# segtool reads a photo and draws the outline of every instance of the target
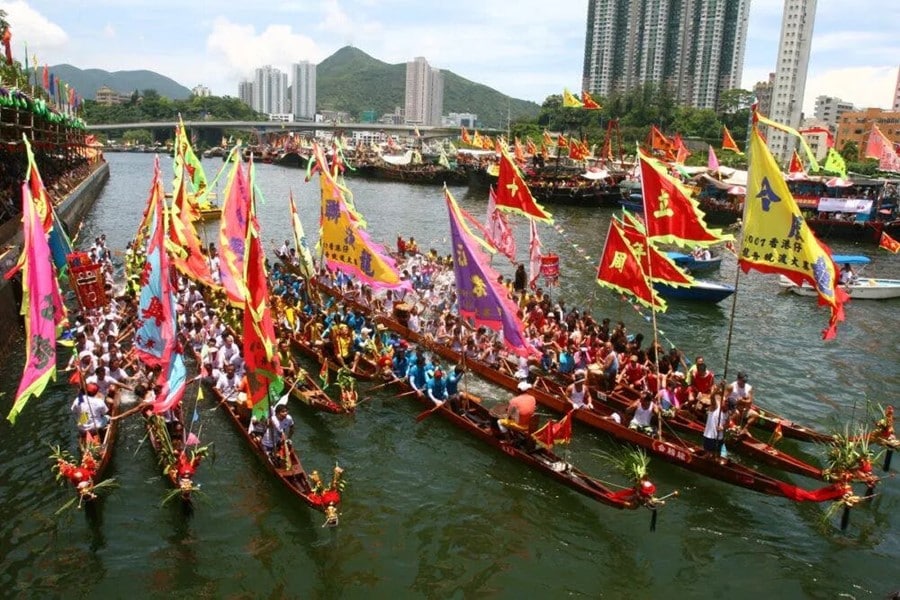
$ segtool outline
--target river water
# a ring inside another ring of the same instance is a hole
[[[9,597],[391,597],[462,598],[466,597],[753,598],[880,598],[900,589],[899,483],[889,478],[879,488],[880,495],[854,509],[848,531],[838,530],[839,513],[827,520],[824,505],[802,505],[737,488],[652,460],[650,473],[659,490],[681,492],[660,513],[657,531],[650,533],[648,511],[621,512],[593,502],[481,444],[436,417],[416,424],[419,405],[380,391],[353,416],[310,414],[294,406],[295,440],[308,470],[330,471],[336,460],[346,469],[347,483],[339,529],[321,528],[322,519],[281,489],[207,400],[200,403],[202,442],[214,444],[215,461],[202,465],[198,477],[203,493],[190,517],[175,505],[159,506],[166,489],[137,419],[124,422],[110,475],[120,484],[93,512],[73,510],[53,515],[71,496],[50,475],[49,445],[75,446],[74,426],[67,413],[72,391],[58,385],[28,405],[13,428],[4,419],[0,429],[0,589]],[[837,431],[850,419],[863,420],[876,404],[896,402],[900,381],[900,343],[896,334],[897,301],[851,303],[836,342],[819,340],[828,315],[811,299],[779,294],[775,278],[752,274],[741,277],[729,373],[747,369],[760,404],[818,429]],[[559,229],[540,227],[544,249],[561,255],[563,287],[553,295],[649,334],[650,326],[629,304],[594,283],[597,261],[612,210],[553,207]],[[447,252],[447,213],[440,189],[350,179],[350,187],[376,241],[414,234],[421,247]],[[104,232],[112,249],[121,249],[134,233],[151,183],[151,155],[111,154],[111,178],[84,225],[82,241]],[[292,190],[309,236],[315,238],[319,188],[300,171],[258,164],[258,180],[266,200],[259,210],[263,236],[271,250],[289,236],[288,193]],[[702,308],[674,302],[658,322],[666,338],[692,355],[701,353],[717,374],[723,370],[731,303]],[[567,455],[572,463],[612,483],[625,483],[596,453],[617,448],[608,438],[578,425]],[[834,244],[835,252],[864,252],[873,257],[868,274],[900,278],[897,258],[874,248]],[[13,356],[1,366],[4,413],[21,374],[21,357]],[[481,218],[485,209],[484,194],[452,189],[462,206]],[[782,446],[815,462],[823,449],[786,440]],[[469,388],[485,397],[502,401],[508,394],[474,380]],[[733,283],[737,263],[727,256],[718,278]],[[520,257],[527,254],[527,225],[517,222]],[[814,489],[819,483],[782,473],[780,477]],[[513,269],[494,258],[501,271],[510,276]],[[207,161],[210,177],[222,162]]]

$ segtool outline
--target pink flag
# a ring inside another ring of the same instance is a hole
[[[874,125],[866,144],[865,155],[868,158],[874,158],[879,160],[879,169],[886,171],[900,171],[900,157],[894,148],[891,142],[880,130],[876,125]]]
[[[21,312],[26,318],[26,362],[14,404],[7,418],[12,424],[31,395],[40,396],[50,379],[56,377],[56,324],[63,320],[65,313],[54,273],[50,250],[41,219],[37,212],[27,181],[22,187],[22,197],[24,232],[23,254],[19,264],[22,272],[23,299]]]
[[[508,257],[511,261],[515,262],[516,246],[512,229],[509,224],[507,216],[496,208],[496,200],[494,188],[490,187],[487,213],[487,221],[489,232],[489,241],[503,254]]]
[[[235,163],[226,188],[225,199],[222,209],[219,239],[220,276],[222,285],[226,292],[228,300],[235,306],[242,307],[246,294],[244,282],[244,262],[245,250],[244,246],[247,228],[247,219],[251,194],[248,177],[243,168],[240,156],[235,154],[234,159]]]
[[[185,446],[200,445],[200,440],[194,432],[189,432],[189,433],[185,442]]]
[[[715,153],[712,145],[709,145],[708,152],[708,170],[712,172],[716,171],[720,168],[719,162]]]
[[[541,243],[538,237],[535,219],[530,220],[530,241],[529,245],[530,251],[529,278],[529,285],[532,289],[536,288],[541,266]]]

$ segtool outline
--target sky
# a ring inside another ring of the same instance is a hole
[[[83,69],[96,68],[110,71],[148,69],[167,76],[190,88],[203,83],[216,95],[237,96],[237,82],[250,76],[255,67],[270,64],[286,71],[291,63],[306,60],[317,63],[345,45],[352,45],[385,62],[401,63],[423,55],[433,67],[445,69],[514,97],[541,102],[550,94],[560,94],[565,86],[576,92],[580,89],[588,0],[455,0],[451,2],[412,0],[268,0],[264,2],[135,0],[0,0],[13,32],[13,53],[21,59],[26,42],[29,55],[36,55],[40,64],[68,63]],[[834,95],[861,107],[891,107],[900,59],[900,38],[895,31],[900,19],[900,3],[886,0],[819,1],[803,110],[810,116],[816,95]],[[774,70],[782,12],[782,0],[752,0],[742,85],[747,90]]]

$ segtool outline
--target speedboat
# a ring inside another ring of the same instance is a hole
[[[722,255],[713,256],[708,260],[699,259],[690,254],[686,254],[678,252],[671,251],[665,253],[667,257],[671,259],[678,267],[686,268],[692,273],[717,269],[721,266],[722,259]]]
[[[732,295],[735,291],[734,286],[703,280],[695,280],[693,285],[686,287],[676,287],[654,281],[653,287],[663,298],[670,299],[695,301],[715,303],[719,302]]]
[[[895,298],[900,297],[900,279],[887,279],[865,278],[860,277],[854,283],[841,286],[852,299],[864,299],[875,300]],[[779,285],[783,289],[802,296],[818,296],[816,289],[804,282],[802,286],[799,286],[782,274],[779,279]]]

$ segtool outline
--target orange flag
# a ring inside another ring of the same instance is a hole
[[[682,165],[691,154],[691,152],[687,149],[679,132],[674,137],[673,143],[676,151],[676,158],[675,162]]]
[[[582,103],[584,109],[595,110],[600,110],[602,107],[591,97],[587,91],[582,91]]]
[[[543,144],[548,147],[554,145],[553,142],[552,138],[547,130],[544,130],[543,135]]]
[[[565,444],[570,442],[572,435],[571,415],[572,410],[557,421],[550,420],[543,426],[532,434],[533,438],[542,446],[546,448],[550,448],[556,443]]]
[[[527,153],[534,155],[538,154],[538,150],[534,142],[529,138],[528,138],[526,142],[526,149]]]
[[[461,135],[461,141],[466,144],[470,144],[473,142],[472,141],[466,128],[462,126]]]
[[[893,253],[897,253],[900,252],[900,243],[889,235],[888,236],[887,232],[882,231],[879,242],[879,247]]]
[[[745,154],[741,151],[732,137],[727,127],[723,125],[723,130],[722,149],[725,149],[733,151],[738,154],[742,155]]]
[[[489,135],[483,135],[482,138],[482,148],[486,150],[496,150],[494,141]]]
[[[526,162],[524,149],[518,137],[514,137],[514,155],[518,163],[522,163]]]
[[[677,149],[675,143],[667,137],[654,125],[651,128],[649,136],[649,143],[650,149],[662,152],[665,159],[671,161],[676,159],[676,155]]]
[[[530,218],[544,221],[553,224],[552,216],[541,206],[535,200],[517,167],[516,167],[508,153],[504,149],[500,156],[498,180],[495,199],[497,207],[504,210],[520,213]]]
[[[567,139],[566,139],[564,135],[560,134],[558,137],[557,142],[557,146],[560,148],[564,148],[564,149],[569,147],[569,143]]]
[[[494,148],[495,152],[499,153],[502,152],[502,146],[501,142],[500,137],[498,137],[494,139]]]
[[[789,169],[789,173],[803,173],[804,171],[803,165],[798,153],[795,149],[790,162]]]

